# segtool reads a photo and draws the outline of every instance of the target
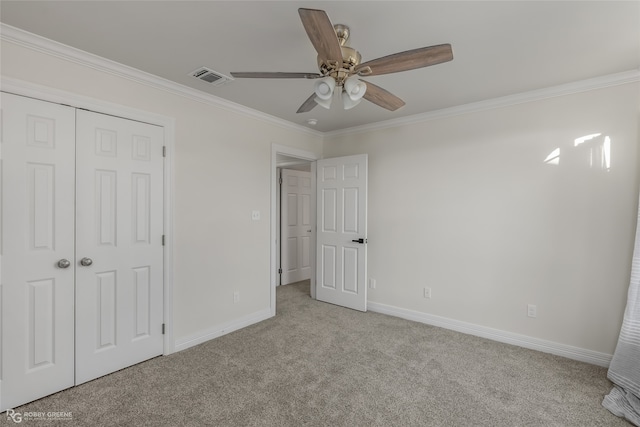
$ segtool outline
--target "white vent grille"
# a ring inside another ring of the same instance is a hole
[[[231,77],[222,74],[205,67],[202,67],[198,69],[189,73],[190,76],[196,78],[214,86],[218,86],[226,83],[233,80]]]

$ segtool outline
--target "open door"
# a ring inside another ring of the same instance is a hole
[[[306,171],[282,169],[281,210],[281,243],[282,247],[281,258],[281,266],[282,270],[281,283],[283,285],[310,279],[311,275],[311,249],[312,225],[311,198],[312,194],[311,179],[311,173]]]
[[[366,312],[367,304],[367,188],[367,164],[368,158],[366,154],[343,157],[317,160],[317,205],[316,296],[318,300]]]

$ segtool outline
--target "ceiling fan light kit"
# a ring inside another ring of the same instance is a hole
[[[332,77],[324,77],[324,78],[317,80],[314,86],[315,94],[321,99],[326,100],[332,97],[336,82]]]
[[[453,60],[453,55],[450,43],[404,51],[362,63],[360,52],[346,45],[350,32],[349,27],[342,24],[333,25],[323,10],[300,8],[298,11],[305,30],[318,55],[317,60],[319,73],[255,72],[231,72],[232,76],[238,78],[297,78],[318,79],[314,86],[314,92],[300,107],[296,112],[301,113],[311,111],[317,104],[329,109],[336,86],[340,88],[344,109],[352,109],[363,98],[387,110],[394,111],[405,105],[404,101],[384,89],[370,83],[359,80],[356,76],[372,76],[406,71],[438,64]]]
[[[361,102],[361,98],[356,99],[352,99],[346,91],[342,91],[342,96],[343,106],[345,110],[349,110],[357,105]]]

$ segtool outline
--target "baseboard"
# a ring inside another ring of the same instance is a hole
[[[368,302],[367,309],[372,311],[447,329],[522,347],[556,355],[604,367],[609,367],[613,355],[572,346],[505,331],[434,315],[374,302]]]
[[[270,308],[269,308],[253,313],[236,320],[205,330],[201,331],[186,337],[175,340],[175,351],[178,352],[213,339],[262,321],[272,317]]]

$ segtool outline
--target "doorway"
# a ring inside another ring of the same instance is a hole
[[[271,171],[271,249],[270,301],[271,315],[274,316],[276,312],[276,288],[280,283],[280,275],[279,271],[281,259],[280,255],[281,251],[280,224],[281,215],[280,208],[280,171],[285,168],[293,168],[306,170],[310,172],[312,193],[311,193],[309,210],[311,215],[311,224],[315,225],[315,194],[316,180],[315,161],[321,157],[312,152],[291,147],[273,144],[272,148]],[[315,246],[315,226],[312,226],[310,235],[309,254],[311,275],[310,280],[310,289],[311,297],[315,299],[315,265],[316,261]]]
[[[280,261],[278,265],[278,285],[285,285],[310,279],[310,267],[311,263],[310,254],[311,233],[314,225],[311,221],[312,216],[310,211],[312,191],[311,182],[310,163],[306,161],[302,163],[292,162],[287,158],[283,159],[280,155],[278,167],[280,188],[279,186],[278,208],[279,213],[278,253]]]

